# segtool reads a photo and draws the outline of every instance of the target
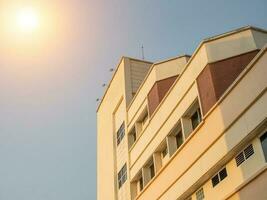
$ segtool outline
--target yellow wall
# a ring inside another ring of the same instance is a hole
[[[126,162],[128,166],[128,152],[127,129],[123,140],[117,148],[116,137],[116,133],[124,120],[126,123],[126,104],[131,101],[132,96],[132,92],[131,77],[132,79],[131,68],[135,67],[140,68],[143,64],[144,69],[143,73],[147,72],[151,63],[131,59],[125,57],[122,58],[108,87],[97,111],[97,187],[97,196],[98,200],[127,199],[130,195],[129,183],[125,183],[119,191],[117,189],[117,174],[124,164]],[[133,78],[137,78],[135,74]]]
[[[267,60],[267,55],[266,51],[259,61],[251,68],[240,82],[234,87],[220,104],[216,106],[212,112],[205,118],[202,124],[199,128],[188,140],[184,145],[172,158],[168,165],[164,168],[139,197],[138,199],[159,199],[175,199],[184,193],[196,182],[206,173],[229,153],[237,145],[253,131],[263,120],[267,118],[267,95],[266,91],[267,81],[265,77],[267,70],[266,66]],[[252,164],[256,165],[259,163],[255,162]]]
[[[198,97],[197,85],[195,80],[207,64],[213,62],[262,48],[267,41],[267,32],[253,28],[246,28],[211,38],[202,42],[191,58],[187,57],[179,57],[155,64],[151,68],[151,63],[124,57],[120,62],[97,111],[97,138],[98,142],[97,149],[97,190],[98,200],[117,200],[131,199],[130,182],[139,175],[142,169],[187,110]],[[242,199],[239,193],[233,193],[234,187],[239,187],[265,165],[262,153],[257,153],[241,167],[236,168],[233,158],[242,148],[252,140],[255,147],[255,152],[260,152],[260,145],[257,137],[259,125],[267,119],[267,94],[266,90],[267,82],[266,76],[267,72],[266,64],[267,60],[266,48],[264,48],[241,74],[234,84],[226,92],[223,96],[204,117],[203,121],[191,134],[183,144],[171,157],[136,198],[145,200],[156,199],[176,200],[179,196],[182,199],[192,194],[199,188],[203,186],[207,199],[227,198],[226,195],[233,199]],[[155,111],[129,151],[127,133],[134,125],[147,105],[147,95],[155,82],[175,75],[179,76],[170,90]],[[226,164],[229,176],[214,189],[209,179]],[[117,174],[126,161],[128,168],[128,179],[119,191],[117,185]],[[126,132],[124,138],[118,148],[116,142],[116,132],[124,120]]]

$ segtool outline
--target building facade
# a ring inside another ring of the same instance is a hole
[[[203,40],[195,51],[192,56],[186,55],[155,63],[124,57],[120,61],[108,86],[97,110],[97,200],[190,200],[215,200],[219,199],[240,200],[267,200],[267,194],[267,31],[259,28],[249,26]]]

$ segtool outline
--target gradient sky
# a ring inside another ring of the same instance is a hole
[[[141,44],[145,46],[145,58],[150,61],[157,61],[185,53],[191,54],[202,39],[246,25],[252,25],[267,29],[267,0],[227,0],[223,1],[191,0],[171,0],[167,1],[151,0],[47,0],[40,1],[26,0],[0,0],[0,13],[8,9],[8,4],[20,2],[20,6],[33,4],[38,6],[47,19],[43,33],[34,37],[20,36],[14,40],[4,31],[4,26],[0,26],[0,160],[0,200],[90,200],[96,199],[96,99],[102,96],[104,89],[101,85],[108,82],[111,77],[110,68],[114,68],[122,55],[141,58]]]

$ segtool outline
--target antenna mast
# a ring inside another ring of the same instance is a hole
[[[142,45],[141,49],[142,47],[142,59],[145,60],[144,51],[144,46]]]

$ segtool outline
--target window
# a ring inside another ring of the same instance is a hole
[[[164,158],[168,153],[168,151],[167,146],[165,146],[161,153],[162,154],[162,158]]]
[[[202,120],[200,109],[201,108],[197,108],[197,110],[195,111],[191,117],[191,121],[193,130],[197,127]]]
[[[144,126],[148,119],[148,113],[146,109],[145,112],[143,115],[142,119],[141,120],[142,126]]]
[[[227,172],[226,168],[223,168],[219,173],[220,181],[221,181],[227,177]]]
[[[196,192],[196,199],[199,200],[203,200],[205,196],[204,197],[204,192],[202,187],[201,189]]]
[[[182,129],[185,138],[187,138],[198,126],[201,123],[202,119],[201,111],[200,109],[199,102],[196,100],[188,109],[185,113],[181,119],[181,123],[183,128],[183,131]]]
[[[238,154],[235,159],[236,161],[236,165],[238,166],[244,162],[245,160],[244,153],[242,152]]]
[[[153,157],[151,157],[143,167],[142,169],[142,173],[144,184],[143,182],[144,186],[155,176],[155,167],[153,159]]]
[[[174,126],[170,132],[170,133],[167,137],[168,148],[168,152],[169,156],[172,156],[181,145],[183,144],[184,140],[184,136],[182,130],[181,121],[179,120]]]
[[[254,152],[253,145],[251,144],[248,146],[241,152],[235,157],[237,167],[238,166],[240,165],[251,156],[255,153]]]
[[[134,126],[129,133],[129,137],[128,135],[129,139],[129,148],[131,148],[131,147],[135,142],[137,138],[136,130]]]
[[[220,182],[227,177],[227,173],[226,168],[224,168],[220,171],[218,171],[220,172],[216,174],[212,179],[212,184],[214,188],[218,183],[219,185],[219,181]]]
[[[155,175],[155,171],[154,164],[152,161],[152,163],[149,167],[150,175],[150,179],[152,179]]]
[[[121,169],[118,174],[118,182],[119,190],[126,181],[127,179],[127,167],[126,162],[123,167]]]
[[[179,131],[175,136],[176,140],[177,150],[183,143],[183,138],[182,131]]]
[[[147,108],[145,108],[140,115],[137,120],[135,125],[136,127],[136,131],[138,136],[141,133],[147,124],[148,122],[148,116],[149,118]]]
[[[136,138],[136,134],[135,127],[131,133],[132,137],[133,135],[133,140],[135,143],[137,136]]]
[[[263,133],[265,134],[261,136],[260,139],[263,151],[265,157],[265,161],[267,161],[267,132],[265,133]]]
[[[123,124],[122,124],[117,132],[117,145],[119,145],[123,138],[125,134],[125,125],[123,121]]]
[[[141,176],[138,181],[139,185],[139,191],[140,193],[143,189],[144,185],[143,183],[143,179],[142,176]]]
[[[252,144],[251,144],[246,148],[244,150],[245,159],[247,159],[252,155],[254,154],[254,150]]]

